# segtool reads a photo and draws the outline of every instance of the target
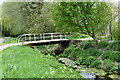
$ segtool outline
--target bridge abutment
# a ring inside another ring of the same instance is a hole
[[[53,49],[53,51],[54,51],[56,55],[62,54],[66,48],[70,45],[70,41],[68,42],[60,43],[58,46]]]

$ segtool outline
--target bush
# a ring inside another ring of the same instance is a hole
[[[78,58],[81,52],[84,52],[81,50],[80,52],[80,48],[73,48],[71,53],[70,53],[68,57],[74,60]]]
[[[111,56],[109,56],[112,61],[115,61],[120,62],[120,52],[118,51],[114,51],[109,55]]]
[[[117,73],[120,73],[120,65],[118,64],[114,64],[113,67],[111,67],[110,71],[117,71]]]
[[[83,46],[83,49],[86,49],[94,47],[94,42],[92,41],[84,41],[82,42]]]
[[[73,46],[70,46],[64,50],[63,54],[61,54],[58,56],[64,57],[68,57],[72,52],[75,47],[75,45],[71,45]]]
[[[107,50],[105,51],[104,52],[101,57],[103,60],[106,59],[111,59],[109,60],[120,62],[120,52],[118,51]]]
[[[99,65],[102,63],[98,60],[96,60],[93,62],[92,63],[90,66],[90,67],[94,67],[99,68]]]
[[[120,40],[116,41],[115,41],[111,43],[110,44],[109,48],[115,51],[120,51],[120,45],[119,47],[120,43]]]
[[[100,41],[97,46],[98,49],[102,48],[106,48],[109,44],[108,41]]]
[[[91,56],[89,56],[84,62],[83,64],[85,64],[89,66],[91,63],[92,65],[92,61],[93,62],[97,59],[95,57]]]
[[[105,51],[104,51],[101,57],[104,61],[104,59],[109,59],[111,55],[110,56],[111,52],[114,52],[111,50],[107,50]]]
[[[98,49],[94,48],[90,48],[86,50],[86,53],[91,56],[100,56],[102,52],[101,53]]]
[[[114,66],[114,63],[109,59],[105,59],[104,62],[104,70],[107,71],[111,71],[113,66]]]
[[[80,65],[84,63],[83,62],[86,60],[84,58],[80,57],[78,57],[80,58],[76,60],[76,64]]]

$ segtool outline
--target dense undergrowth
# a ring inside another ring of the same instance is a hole
[[[76,72],[76,71],[69,67],[66,67],[65,65],[58,62],[55,57],[49,55],[45,55],[31,48],[23,46],[12,46],[14,47],[10,47],[2,51],[0,54],[2,54],[2,77],[5,78],[81,78],[80,74]]]
[[[106,71],[110,72],[114,72],[118,74],[120,74],[120,63],[119,65],[120,61],[120,46],[117,45],[120,45],[120,41],[116,41],[112,42],[104,41],[99,42],[98,45],[95,45],[93,41],[84,41],[79,44],[75,45],[73,45],[70,46],[66,49],[65,49],[64,53],[59,56],[64,57],[66,57],[72,59],[76,61],[76,64],[83,65],[87,65],[88,67],[92,67],[101,68],[105,70]]]

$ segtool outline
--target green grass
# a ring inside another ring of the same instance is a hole
[[[45,55],[28,47],[22,46],[12,46],[14,47],[10,47],[4,50],[0,54],[2,54],[2,77],[5,78],[81,78],[81,75],[77,72],[71,68],[70,67],[66,67],[65,65],[58,62],[55,57],[49,55]]]
[[[17,39],[12,37],[0,37],[2,39],[6,39],[1,43],[0,44],[1,45],[9,44],[13,43],[17,43]]]
[[[2,43],[8,44],[9,43],[16,43],[16,41],[17,43],[16,38],[10,37],[5,37],[4,39],[6,40]]]

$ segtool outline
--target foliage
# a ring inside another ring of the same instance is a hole
[[[106,52],[105,50],[101,56],[101,57],[104,61],[104,59],[109,59],[111,52],[114,52],[111,50],[106,50]]]
[[[116,40],[118,39],[119,30],[118,26],[118,22],[117,21],[113,21],[112,24],[112,35],[113,39],[117,39]]]
[[[64,31],[71,32],[78,32],[89,35],[90,36],[95,40],[96,40],[96,36],[101,33],[102,30],[105,30],[106,26],[107,28],[108,22],[109,22],[111,18],[110,16],[111,10],[109,6],[104,2],[73,2],[65,3],[67,2],[63,2],[59,3],[55,3],[53,7],[53,17],[55,21],[57,28],[58,31],[66,32]]]
[[[84,58],[80,57],[76,60],[76,64],[81,65],[82,65],[85,60]]]
[[[54,22],[51,17],[50,15],[51,5],[52,5],[51,3],[35,2],[28,2],[24,3],[16,2],[6,2],[2,4],[3,8],[2,6],[3,9],[2,14],[5,14],[3,15],[2,16],[2,25],[3,31],[2,31],[5,36],[16,36],[21,34],[30,33],[37,33],[50,32],[54,32],[55,30],[55,28],[53,24]]]
[[[55,57],[49,55],[45,55],[28,47],[22,46],[12,46],[14,47],[10,47],[4,50],[0,54],[2,54],[2,70],[3,78],[81,78],[80,74],[75,71],[69,67],[66,67],[65,65],[58,62]]]
[[[92,61],[93,63],[96,59],[96,58],[92,56],[88,56],[90,57],[87,57],[85,61],[82,63],[88,65],[88,67],[91,63],[92,65]]]
[[[108,41],[100,41],[97,46],[99,48],[97,49],[103,48],[103,49],[107,47],[109,45]]]
[[[110,56],[109,56],[112,61],[115,61],[120,62],[120,52],[118,51],[113,51]]]
[[[92,38],[88,35],[86,35],[77,33],[73,33],[71,37],[71,39],[75,39],[88,38]]]
[[[114,65],[114,63],[109,59],[105,59],[104,62],[104,68],[106,71],[110,71],[111,69]]]
[[[72,50],[72,51],[69,55],[68,57],[74,60],[78,58],[80,54],[80,50],[81,52],[80,48],[75,48],[70,50]]]
[[[93,47],[94,47],[94,42],[92,41],[84,41],[82,42],[83,46],[82,44],[83,48],[83,49],[87,49]]]
[[[119,65],[115,63],[117,63],[120,62],[120,53],[118,49],[114,49],[117,44],[119,44],[119,41],[115,41],[111,42],[103,41],[99,42],[97,45],[93,44],[95,42],[91,41],[82,41],[84,42],[80,42],[79,47],[78,44],[73,46],[74,45],[69,46],[64,52],[64,53],[60,55],[63,55],[65,57],[70,58],[74,60],[75,60],[76,64],[81,65],[86,65],[90,67],[102,68],[101,67],[102,64],[103,66],[106,71],[115,71],[119,73]],[[103,62],[104,60],[104,64],[100,62],[100,58]]]
[[[111,71],[118,71],[116,72],[120,73],[120,65],[118,64],[114,64],[112,68],[111,66]]]
[[[90,65],[90,67],[94,67],[99,68],[99,65],[102,63],[98,60],[93,61]]]
[[[111,59],[109,60],[120,62],[120,52],[118,51],[107,50],[105,51],[104,51],[101,57],[103,59]]]
[[[68,57],[69,55],[69,53],[70,55],[75,47],[75,45],[73,45],[69,47],[64,50],[66,51],[62,52],[64,53],[59,55],[62,57]]]
[[[90,55],[91,56],[97,56],[97,57],[101,55],[103,53],[101,52],[96,48],[89,48],[86,50],[86,54]]]
[[[120,51],[120,45],[119,47],[120,43],[120,40],[117,40],[115,41],[111,43],[110,42],[109,48],[115,51]]]

